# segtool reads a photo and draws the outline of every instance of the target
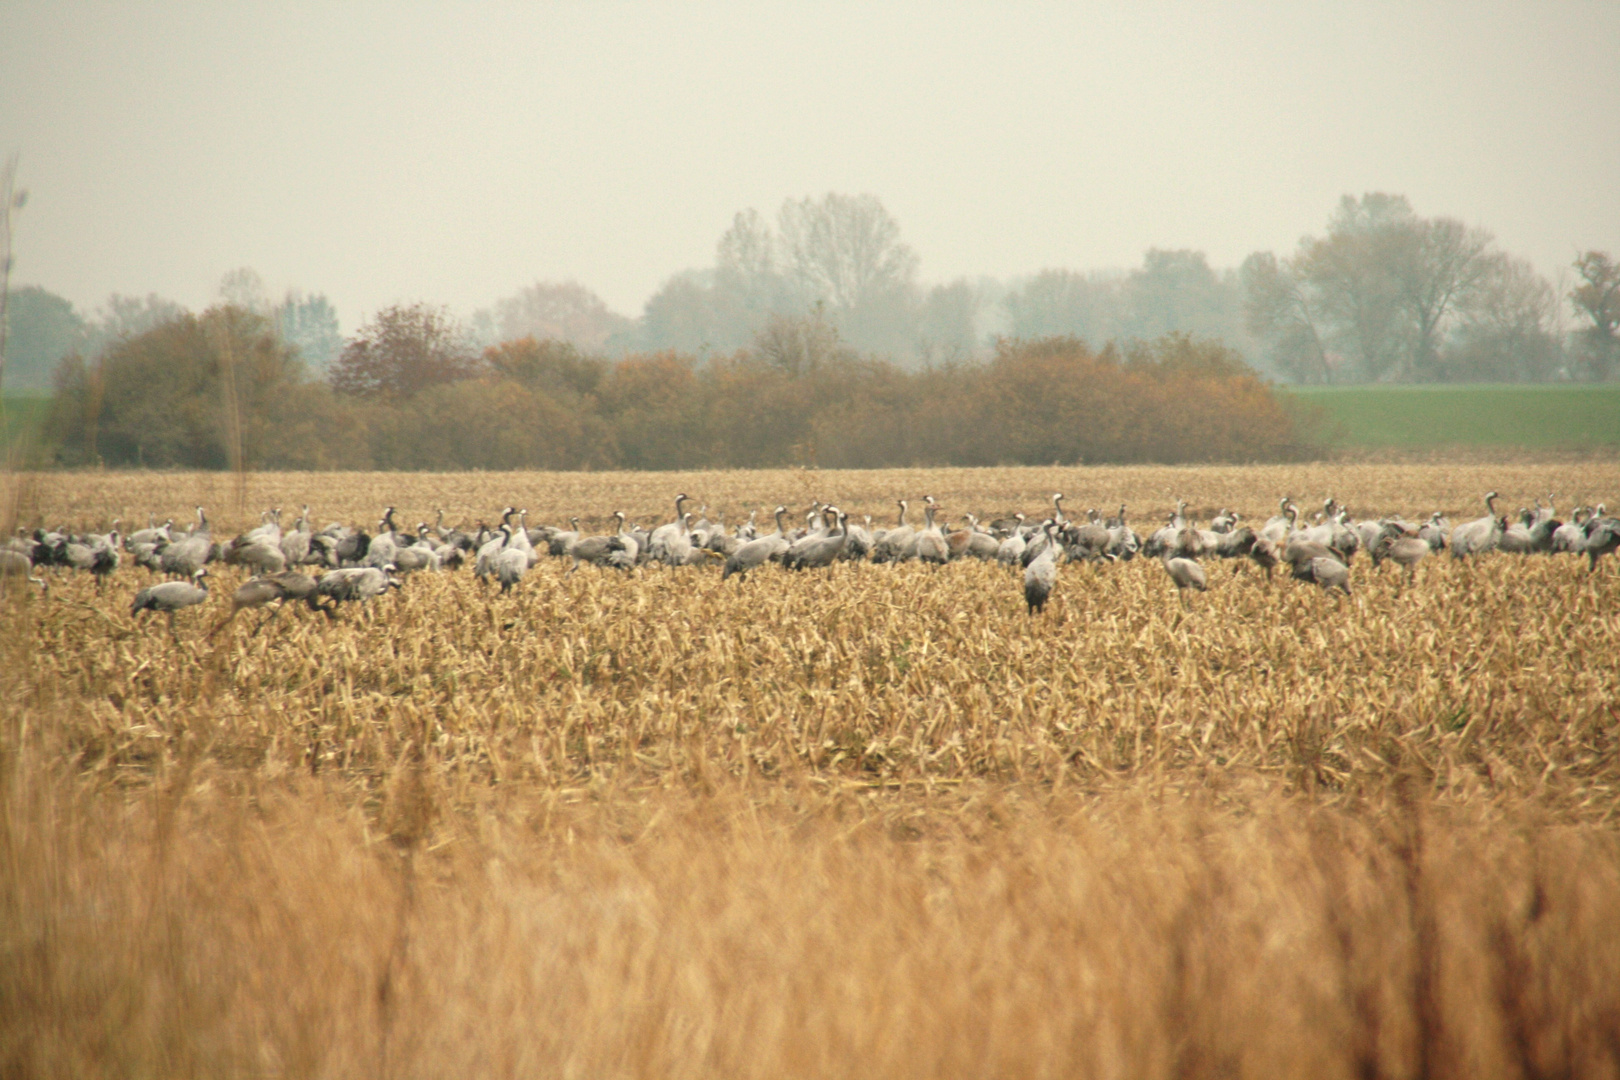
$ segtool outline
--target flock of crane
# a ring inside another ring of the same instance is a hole
[[[629,572],[646,564],[720,567],[721,578],[742,577],[771,563],[799,572],[846,561],[947,563],[972,558],[1022,568],[1024,595],[1031,616],[1043,611],[1057,581],[1059,562],[1159,558],[1185,607],[1187,591],[1208,589],[1202,559],[1248,559],[1270,576],[1284,566],[1293,578],[1349,595],[1350,567],[1358,551],[1367,550],[1375,566],[1387,558],[1413,576],[1423,559],[1444,549],[1460,560],[1486,552],[1585,554],[1592,572],[1601,556],[1620,548],[1620,522],[1602,505],[1576,508],[1567,523],[1558,519],[1551,501],[1520,510],[1517,522],[1498,512],[1494,490],[1485,496],[1486,515],[1453,526],[1438,512],[1419,524],[1395,516],[1358,520],[1331,497],[1308,522],[1290,496],[1280,499],[1279,512],[1256,528],[1225,508],[1203,529],[1189,520],[1182,500],[1163,526],[1143,536],[1128,523],[1126,505],[1107,518],[1094,509],[1078,520],[1064,513],[1062,493],[1051,498],[1051,513],[1036,521],[1021,513],[984,524],[970,513],[956,529],[940,525],[935,498],[924,497],[921,525],[909,521],[910,504],[900,498],[896,525],[876,528],[868,515],[859,523],[835,505],[815,503],[794,526],[785,505],[774,508],[775,531],[761,531],[754,514],[734,529],[685,509],[689,495],[676,496],[673,519],[649,531],[630,524],[624,512],[615,512],[612,532],[585,534],[576,516],[568,528],[527,525],[527,511],[507,506],[494,527],[482,523],[470,530],[423,523],[402,530],[389,506],[373,532],[339,523],[315,529],[307,506],[289,529],[279,508],[265,511],[260,525],[225,542],[215,541],[202,506],[191,530],[176,529],[172,521],[123,535],[116,526],[106,534],[21,529],[0,551],[0,580],[21,578],[49,592],[43,569],[94,574],[98,587],[128,559],[156,576],[171,578],[138,590],[130,613],[164,612],[173,633],[175,613],[208,600],[208,565],[219,560],[254,572],[233,594],[231,611],[214,632],[244,609],[297,602],[333,617],[342,603],[367,601],[400,587],[408,574],[450,570],[470,564],[476,577],[508,593],[543,556],[568,560],[570,575],[583,564]]]

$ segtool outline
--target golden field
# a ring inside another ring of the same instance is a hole
[[[461,573],[418,576],[365,611],[243,616],[210,640],[240,572],[219,566],[210,603],[178,616],[180,643],[127,615],[146,572],[124,568],[99,597],[89,577],[54,577],[48,598],[10,585],[0,611],[0,688],[5,700],[0,795],[0,1075],[507,1076],[1620,1076],[1620,573],[1612,559],[1590,576],[1581,558],[1492,555],[1470,564],[1431,558],[1408,588],[1396,568],[1356,560],[1350,599],[1219,560],[1185,612],[1158,562],[1064,566],[1048,613],[1027,617],[1017,576],[994,564],[855,566],[725,581],[703,568],[643,568],[631,577],[544,560],[504,599]],[[1468,465],[654,473],[650,474],[65,474],[10,478],[16,521],[135,527],[206,504],[222,538],[271,505],[311,504],[315,519],[372,522],[392,503],[403,520],[493,521],[506,503],[528,507],[531,525],[625,510],[652,524],[681,489],[728,516],[821,498],[887,520],[895,497],[934,494],[949,514],[1038,513],[1061,490],[1070,511],[1128,503],[1144,534],[1182,496],[1204,517],[1225,505],[1262,520],[1285,491],[1305,506],[1333,495],[1361,514],[1477,516],[1487,488],[1513,508],[1538,496],[1620,505],[1620,465]]]

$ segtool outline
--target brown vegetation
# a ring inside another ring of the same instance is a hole
[[[89,580],[61,576],[48,599],[14,590],[0,605],[0,1072],[8,1075],[1467,1076],[1620,1076],[1620,626],[1614,568],[1588,576],[1574,558],[1494,556],[1469,565],[1429,559],[1414,586],[1359,562],[1354,601],[1211,563],[1211,589],[1183,613],[1156,563],[1065,567],[1046,617],[1027,618],[1015,576],[993,565],[841,565],[826,573],[752,575],[739,586],[697,569],[573,574],[543,560],[506,599],[483,592],[467,574],[416,575],[401,592],[336,622],[294,610],[257,635],[246,618],[204,642],[224,599],[182,616],[180,649],[125,616],[142,572],[123,570],[98,599]],[[979,470],[586,475],[252,476],[242,504],[314,502],[320,517],[370,519],[384,500],[414,516],[525,501],[543,519],[591,507],[659,513],[672,481],[727,512],[800,494],[876,509],[893,493],[931,491],[951,512],[1034,508],[1060,488],[1074,504],[1132,501],[1144,516],[1179,494],[1261,515],[1283,489],[1413,514],[1472,505],[1486,475],[1509,500],[1557,485],[1615,499],[1620,470],[1592,467]],[[50,520],[233,501],[222,475],[36,476],[16,501]]]
[[[565,343],[527,339],[503,343],[473,357],[437,312],[419,307],[386,311],[345,349],[328,383],[302,382],[296,362],[260,319],[229,308],[173,323],[115,346],[95,366],[67,365],[51,428],[57,464],[218,468],[230,463],[230,420],[240,424],[242,461],[252,468],[503,469],[681,469],[785,466],[862,467],[1128,462],[1232,462],[1297,460],[1320,452],[1272,389],[1220,344],[1175,334],[1125,351],[1094,351],[1075,339],[1003,343],[988,363],[909,371],[835,347],[779,348],[763,338],[756,348],[701,361],[680,353],[633,354],[616,361],[584,355]],[[275,365],[241,372],[246,356],[274,358]],[[233,370],[240,384],[233,395],[223,388]]]

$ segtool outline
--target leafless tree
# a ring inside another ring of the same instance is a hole
[[[779,228],[788,265],[810,297],[823,300],[834,311],[851,311],[912,287],[919,263],[913,250],[899,240],[900,228],[875,195],[852,196],[830,193],[819,199],[788,200],[781,209]]]

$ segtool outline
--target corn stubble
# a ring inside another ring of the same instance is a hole
[[[723,1076],[1620,1076],[1620,574],[1566,557],[1488,557],[1467,565],[1427,559],[1415,583],[1358,559],[1351,600],[1212,560],[1209,590],[1183,611],[1157,562],[1063,567],[1046,616],[1027,617],[1017,576],[991,564],[855,566],[720,582],[717,573],[649,568],[630,578],[543,561],[504,599],[462,574],[413,577],[402,591],[335,621],[291,609],[258,633],[246,615],[206,642],[238,577],[221,566],[211,604],[179,618],[181,646],[126,617],[143,572],[123,570],[99,598],[88,579],[59,578],[47,599],[13,590],[0,606],[5,712],[0,807],[0,1074]],[[312,502],[318,518],[372,519],[384,501],[457,520],[527,496],[533,521],[597,507],[656,516],[673,480],[728,511],[816,494],[876,514],[892,495],[931,492],[953,512],[1035,508],[1056,489],[1076,503],[1131,501],[1145,516],[1176,494],[1262,516],[1284,489],[1384,511],[1467,513],[1485,487],[1613,492],[1620,475],[1602,465],[1558,468],[1136,469],[526,477],[249,477],[245,505]],[[70,477],[22,493],[25,515],[178,513],[220,479],[180,474]]]

